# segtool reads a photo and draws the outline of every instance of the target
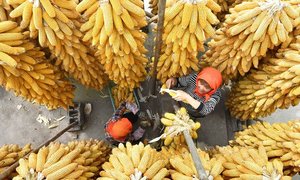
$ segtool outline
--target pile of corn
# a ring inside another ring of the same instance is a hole
[[[1,147],[0,148],[0,173],[4,172],[9,166],[16,162],[21,158],[31,151],[31,145],[29,144],[26,145],[22,148],[21,149],[18,145],[12,144],[8,145],[4,145]],[[10,176],[10,179],[16,174],[14,173],[13,172]]]
[[[250,126],[243,131],[236,133],[235,140],[230,142],[231,145],[250,146],[257,148],[261,143],[266,150],[267,156],[270,158],[276,158],[283,162],[284,170],[284,174],[288,175],[292,175],[300,171],[299,164],[300,166],[300,155],[298,150],[300,147],[299,139],[300,139],[300,121],[290,121],[287,123],[276,123],[272,124],[265,122],[262,123],[258,122],[255,124]]]
[[[177,146],[176,148],[170,147],[162,147],[162,151],[161,152],[165,159],[169,159],[169,163],[167,167],[170,171],[171,176],[173,180],[191,179],[198,178],[197,172],[192,159],[191,155],[188,150],[188,146]],[[197,149],[199,157],[209,179],[213,178],[214,179],[219,180],[217,179],[222,179],[221,174],[223,170],[222,163],[223,163],[225,159],[221,157],[215,158],[210,158],[208,153],[199,149]]]
[[[223,164],[224,169],[222,173],[222,178],[227,179],[238,178],[246,180],[253,180],[270,179],[291,180],[292,177],[283,175],[283,164],[279,159],[269,160],[266,151],[266,149],[261,145],[255,149],[248,147],[241,147],[237,146],[231,147],[230,146],[222,147],[217,148],[217,154],[214,154],[215,157],[223,158],[222,166]]]
[[[249,2],[244,2],[230,9],[231,14],[226,16],[224,27],[220,28],[216,33],[217,34],[209,44],[210,49],[205,54],[204,59],[209,65],[218,69],[223,73],[223,78],[226,80],[234,78],[239,74],[243,76],[249,71],[252,66],[256,68],[258,67],[259,61],[262,57],[266,56],[267,51],[290,39],[289,33],[291,33],[295,26],[294,20],[300,15],[293,3],[298,3],[291,1],[267,0],[264,2],[253,1]]]
[[[176,147],[177,145],[181,145],[185,144],[185,139],[183,133],[183,131],[188,130],[193,139],[197,139],[198,135],[196,131],[200,128],[201,124],[198,122],[194,122],[189,116],[186,109],[182,107],[178,110],[177,110],[175,114],[173,113],[165,113],[163,117],[161,118],[161,122],[165,127],[164,132],[161,137],[164,139],[164,145],[167,146],[171,145],[172,146]]]
[[[2,21],[0,24],[0,61],[2,62],[0,66],[0,85],[4,86],[8,90],[13,90],[16,96],[20,96],[30,101],[46,106],[50,109],[61,107],[67,108],[68,106],[73,104],[72,100],[74,96],[74,89],[72,86],[56,68],[46,60],[44,52],[32,42],[28,40],[29,31],[23,32],[15,21]]]
[[[145,146],[141,143],[137,145],[133,145],[127,141],[126,146],[120,143],[118,147],[113,149],[108,162],[105,162],[102,167],[103,171],[99,172],[101,177],[96,180],[115,179],[145,179],[160,180],[167,176],[170,172],[164,167],[167,165],[168,161],[163,158],[161,153],[159,153],[154,149],[152,149],[149,145]]]
[[[134,102],[134,95],[132,91],[131,91],[127,88],[121,88],[120,86],[116,85],[116,86],[112,88],[112,94],[114,99],[115,107],[118,108],[121,103],[125,101],[128,102]]]
[[[185,0],[178,0],[171,5],[172,6],[166,8],[165,12],[164,27],[164,31],[162,37],[163,43],[162,50],[162,54],[159,59],[157,67],[158,67],[158,71],[157,78],[164,82],[170,77],[186,75],[188,73],[192,70],[197,71],[199,70],[197,57],[199,51],[204,51],[204,47],[203,44],[205,40],[211,37],[216,33],[212,25],[219,23],[219,21],[213,12],[219,12],[222,8],[212,0],[199,0],[195,1]]]
[[[275,55],[271,55],[263,59],[263,61],[257,70],[251,70],[250,73],[237,82],[233,87],[228,100],[227,105],[232,115],[242,120],[253,119],[266,116],[274,112],[277,108],[286,109],[292,105],[294,106],[298,104],[300,100],[299,96],[300,92],[300,45],[299,47],[300,40],[300,36],[299,36],[286,48],[279,49]]]
[[[86,22],[82,24],[80,30],[85,33],[82,41],[90,42],[97,50],[96,55],[103,66],[106,73],[109,77],[112,80],[122,88],[128,88],[132,89],[139,86],[139,84],[144,78],[146,74],[145,66],[148,60],[145,55],[146,51],[144,45],[146,34],[140,31],[141,27],[147,25],[145,13],[143,9],[143,2],[140,0],[103,0],[99,1],[93,0],[83,0],[76,7],[77,12],[82,13],[84,17],[89,18]]]
[[[23,158],[19,160],[19,165],[16,169],[18,176],[14,177],[15,180],[26,178],[39,179],[43,178],[52,179],[81,179],[88,179],[97,176],[101,169],[102,163],[106,161],[111,150],[109,146],[102,141],[94,140],[90,140],[88,141],[76,141],[70,142],[66,145],[55,142],[46,147],[40,149],[37,154],[33,153],[29,155],[28,159],[23,159]]]
[[[96,60],[90,53],[89,47],[81,41],[83,35],[78,28],[81,24],[78,20],[79,16],[75,9],[77,5],[75,1],[62,1],[54,0],[56,1],[44,0],[9,0],[8,3],[15,8],[9,13],[9,17],[16,18],[21,17],[20,27],[23,29],[28,28],[30,32],[30,37],[34,39],[38,39],[39,44],[43,47],[49,48],[52,55],[56,60],[55,64],[59,65],[73,77],[84,85],[98,89],[101,89],[104,85],[105,81],[100,64],[96,62]]]

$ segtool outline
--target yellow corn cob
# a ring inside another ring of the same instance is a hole
[[[48,15],[53,18],[53,16],[54,18],[56,14],[53,6],[49,0],[40,0],[40,2],[43,6],[43,7]]]
[[[76,169],[77,165],[76,163],[72,163],[70,164],[69,164],[56,171],[53,172],[47,176],[47,179],[51,180],[54,179],[60,179],[66,176]]]
[[[40,172],[44,169],[44,165],[46,161],[47,156],[48,152],[47,154],[47,150],[44,146],[44,148],[40,149],[37,155],[36,171],[39,172]]]
[[[107,36],[111,35],[111,34],[113,30],[113,24],[112,9],[110,4],[108,3],[104,3],[100,5],[101,9],[103,13],[104,23],[105,31],[107,35]]]

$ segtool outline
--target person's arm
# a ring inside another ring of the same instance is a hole
[[[120,119],[123,115],[126,110],[126,102],[122,102],[117,110],[116,110],[111,119],[116,120]]]
[[[217,90],[211,97],[208,101],[203,103],[201,102],[198,108],[197,107],[197,111],[202,115],[205,116],[211,113],[215,108],[215,107],[219,102],[221,97],[221,93],[220,90]]]

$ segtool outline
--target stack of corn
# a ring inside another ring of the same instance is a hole
[[[112,80],[122,88],[130,88],[131,92],[136,87],[138,87],[140,83],[144,78],[146,73],[145,66],[148,60],[145,55],[146,51],[144,45],[146,34],[141,32],[140,28],[146,25],[146,16],[143,7],[143,2],[140,0],[104,0],[100,1],[92,0],[83,0],[77,5],[76,10],[80,13],[84,12],[82,16],[87,16],[88,20],[81,26],[80,30],[85,33],[83,41],[90,42],[98,49],[95,55],[99,57],[99,61],[103,64],[106,73],[109,77]]]
[[[228,146],[224,147],[219,147],[217,152],[221,154],[215,154],[216,157],[221,157],[225,159],[222,163],[224,170],[222,173],[223,179],[228,179],[237,178],[247,180],[275,179],[282,180],[290,180],[293,178],[289,176],[283,176],[283,164],[280,160],[276,159],[272,160],[273,161],[268,160],[266,149],[261,145],[257,148],[243,147],[236,146],[232,147]]]
[[[165,167],[167,163],[167,160],[163,159],[161,153],[159,153],[154,149],[152,149],[149,145],[145,146],[141,143],[137,145],[131,145],[128,141],[125,148],[124,144],[119,144],[118,148],[113,149],[108,162],[106,162],[102,165],[103,171],[99,172],[101,177],[96,180],[115,179],[145,179],[160,180],[167,176],[169,172]]]
[[[200,128],[201,124],[198,122],[195,123],[189,116],[186,109],[182,107],[177,112],[176,110],[176,114],[170,113],[165,113],[163,118],[162,116],[161,120],[162,124],[166,126],[164,132],[161,136],[164,140],[164,145],[166,146],[170,145],[176,147],[177,145],[181,145],[185,144],[185,139],[183,133],[183,131],[188,130],[193,139],[197,139],[198,135],[196,131]]]
[[[132,91],[131,91],[127,88],[121,88],[120,86],[116,85],[112,90],[112,94],[114,99],[115,107],[118,108],[121,103],[125,101],[128,102],[134,102],[134,96]]]
[[[100,170],[102,164],[107,158],[110,148],[105,144],[101,141],[93,140],[88,141],[70,142],[67,146],[59,143],[52,143],[48,146],[40,149],[37,154],[33,153],[29,155],[28,159],[19,159],[19,165],[16,170],[18,174],[14,179],[30,178],[35,179],[45,178],[50,179],[87,179],[92,178],[98,174]]]
[[[36,45],[28,40],[28,32],[22,32],[17,23],[10,21],[0,22],[0,60],[2,63],[0,67],[0,84],[6,88],[6,90],[13,90],[16,96],[21,96],[26,99],[48,107],[50,109],[61,107],[67,108],[70,105],[72,105],[73,93],[73,87],[68,81],[64,79],[62,75],[54,66],[47,62],[43,52],[38,48],[34,46]]]
[[[253,2],[244,2],[230,9],[231,14],[227,16],[223,27],[217,31],[217,34],[209,44],[210,49],[204,56],[206,62],[211,66],[219,69],[223,74],[225,80],[231,79],[237,77],[239,74],[243,76],[249,71],[252,66],[256,68],[258,67],[259,61],[262,57],[266,56],[268,49],[273,49],[274,46],[277,46],[290,39],[289,33],[293,31],[294,27],[293,22],[299,15],[292,3],[292,1],[286,1],[282,2],[278,0],[268,0],[264,2],[251,1]]]
[[[18,145],[12,144],[10,145],[5,145],[1,147],[0,148],[0,173],[4,172],[9,166],[16,162],[21,158],[31,151],[31,145],[29,144],[26,145],[22,148],[21,149]],[[10,177],[11,179],[13,175],[14,177],[14,173],[10,175]]]
[[[162,38],[163,42],[162,50],[162,54],[159,59],[157,67],[158,67],[158,71],[157,78],[164,82],[170,77],[186,75],[190,70],[199,71],[197,55],[199,51],[204,51],[204,47],[203,44],[205,40],[211,37],[216,33],[212,25],[220,22],[212,12],[218,12],[221,10],[219,5],[212,0],[199,0],[195,1],[187,0],[178,0],[170,6],[166,8],[165,13],[164,26],[164,30]]]
[[[236,133],[235,140],[231,141],[231,145],[250,146],[257,148],[261,143],[267,151],[267,156],[270,158],[277,158],[281,160],[284,166],[285,174],[292,174],[300,171],[299,164],[300,166],[300,155],[298,150],[300,147],[299,139],[300,139],[300,121],[291,121],[287,123],[276,123],[272,124],[265,122],[262,123],[258,122],[255,124],[250,126],[243,131]]]
[[[101,89],[104,85],[105,79],[101,70],[101,66],[89,52],[88,47],[80,41],[82,34],[77,27],[81,24],[75,19],[79,18],[79,14],[75,11],[76,5],[75,1],[62,1],[54,0],[56,1],[44,0],[13,0],[8,2],[16,8],[8,14],[13,18],[22,17],[20,25],[21,28],[29,28],[31,38],[37,38],[41,46],[50,48],[52,55],[57,58],[56,65],[61,65],[63,69],[69,73],[73,77],[84,85],[98,89]]]
[[[279,49],[275,55],[269,55],[272,57],[265,57],[258,70],[251,70],[249,74],[244,77],[234,86],[227,102],[227,105],[232,115],[242,120],[253,119],[266,116],[274,112],[277,108],[286,109],[292,105],[294,106],[298,104],[300,100],[299,96],[300,92],[300,45],[299,47],[300,40],[300,35],[286,48]]]

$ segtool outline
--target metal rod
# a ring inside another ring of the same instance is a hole
[[[189,148],[190,152],[192,156],[193,161],[197,171],[199,179],[202,180],[208,180],[207,173],[206,175],[205,169],[204,169],[198,154],[197,151],[196,147],[188,131],[186,130],[184,131],[183,132],[184,136]]]
[[[69,125],[65,128],[56,134],[56,135],[45,142],[43,143],[35,149],[27,153],[23,158],[28,156],[29,154],[33,152],[33,153],[37,153],[39,149],[50,144],[50,142],[54,141],[55,140],[61,136],[63,134],[70,129],[79,122],[77,121],[75,121]],[[17,167],[18,167],[19,163],[19,161],[16,162],[10,166],[10,167],[0,174],[0,180],[5,178],[9,176],[12,172],[14,172]]]
[[[156,39],[155,50],[154,61],[152,79],[152,88],[151,86],[152,93],[150,94],[155,95],[156,93],[156,83],[157,69],[157,65],[159,57],[161,52],[162,42],[162,37],[164,25],[164,16],[165,12],[166,0],[159,0],[158,7],[158,19],[157,28]]]

